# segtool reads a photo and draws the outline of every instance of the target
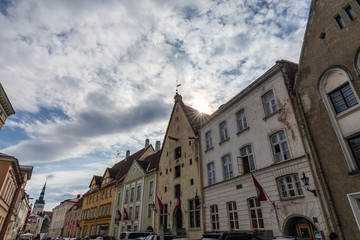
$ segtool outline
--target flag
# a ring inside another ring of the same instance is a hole
[[[259,201],[266,201],[267,199],[265,194],[261,186],[252,174],[251,173],[253,180],[257,193],[257,196]]]
[[[181,209],[181,201],[180,196],[178,191],[177,193],[177,197],[178,201],[177,208],[180,209]]]
[[[157,198],[159,206],[159,209],[162,213],[163,209],[163,205],[159,197],[157,195]]]
[[[122,214],[121,213],[119,209],[117,211],[118,216],[117,221],[121,221]]]
[[[123,221],[128,220],[129,220],[129,217],[127,212],[125,208],[124,207],[123,219]]]

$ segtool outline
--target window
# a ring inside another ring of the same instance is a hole
[[[211,163],[209,163],[208,166],[208,181],[209,185],[214,184],[216,183],[215,172],[215,163],[213,162]]]
[[[249,145],[244,147],[240,150],[240,154],[242,159],[243,172],[246,173],[251,172],[255,170],[255,165],[252,148],[251,145]]]
[[[152,214],[152,204],[150,204],[152,203],[148,204],[147,213],[147,218],[151,218]]]
[[[357,223],[357,225],[360,231],[360,192],[355,192],[357,193],[353,193],[347,194],[348,199],[350,203],[351,207],[352,210]]]
[[[110,214],[111,204],[108,204],[107,207],[107,213],[106,213],[109,217]]]
[[[160,211],[160,225],[165,226],[165,228],[167,228],[168,216],[168,206],[167,204],[163,204],[163,211]]]
[[[212,138],[211,131],[209,131],[205,134],[206,144],[206,150],[211,148],[213,147],[212,142]]]
[[[99,194],[98,192],[96,199],[97,202],[99,198]]]
[[[175,150],[175,159],[177,159],[181,157],[181,147],[177,147]]]
[[[129,209],[128,216],[131,221],[132,219],[132,211],[133,207],[130,207]]]
[[[135,188],[131,188],[130,198],[130,202],[132,202],[134,200]]]
[[[301,196],[303,196],[303,193],[299,179],[297,174],[293,174],[295,175],[289,175],[282,177],[278,178],[277,181],[278,186],[280,194],[281,199],[286,199]]]
[[[111,188],[110,191],[110,195],[108,196],[112,197],[113,188]]]
[[[335,16],[334,19],[336,22],[339,28],[342,29],[345,27],[345,23],[341,16],[339,14]]]
[[[348,5],[348,6],[344,8],[344,9],[348,16],[351,21],[355,20],[357,16],[356,14],[350,5]]]
[[[228,214],[229,224],[230,228],[235,229],[239,229],[238,215],[237,211],[236,202],[232,201],[234,202],[228,202],[227,205]]]
[[[181,166],[179,165],[177,166],[175,166],[175,173],[174,171],[175,175],[175,179],[176,178],[180,177],[181,173]]]
[[[213,230],[219,230],[219,221],[218,206],[216,205],[211,205],[210,207],[210,211],[211,225]]]
[[[329,94],[330,99],[337,114],[344,111],[353,106],[358,104],[357,100],[349,83],[346,83],[346,84],[335,90]]]
[[[173,197],[177,197],[177,193],[180,197],[181,195],[181,186],[182,185],[178,184],[177,185],[176,184],[174,188],[175,192],[174,191],[175,196]]]
[[[118,193],[117,205],[120,205],[121,199],[121,192]]]
[[[199,228],[200,226],[200,205],[199,200],[197,200],[193,199],[189,200],[189,212],[190,228]]]
[[[129,190],[126,190],[125,195],[125,203],[129,202],[128,201],[129,195]]]
[[[257,198],[253,198],[248,200],[250,214],[252,226],[252,228],[264,228],[264,225],[262,213],[260,203]]]
[[[360,135],[357,136],[352,138],[351,137],[348,141],[351,151],[353,155],[358,168],[360,168]]]
[[[236,113],[236,119],[237,123],[238,131],[239,132],[247,128],[248,127],[244,109],[242,109]]]
[[[102,199],[104,199],[105,193],[105,191],[103,191],[102,194]]]
[[[220,142],[224,141],[228,139],[228,134],[226,121],[222,121],[224,122],[220,123],[219,127],[220,133]]]
[[[140,200],[141,194],[141,186],[137,186],[137,189],[136,200]]]
[[[194,184],[194,180],[192,179],[190,179],[190,185],[193,185]]]
[[[135,209],[135,219],[138,219],[139,217],[139,206],[136,206]]]
[[[105,198],[109,197],[108,196],[108,190],[106,190]]]
[[[274,95],[273,91],[271,90],[270,90],[262,96],[262,102],[264,107],[265,115],[266,116],[267,116],[277,111],[278,109]]]
[[[290,153],[286,139],[285,132],[282,130],[270,136],[270,138],[274,155],[275,159],[277,163],[290,159],[291,157]]]
[[[224,179],[228,179],[233,177],[233,172],[231,160],[230,155],[227,155],[222,158],[224,170]]]
[[[154,187],[154,183],[155,182],[151,181],[149,183],[149,196],[152,196],[153,195]]]

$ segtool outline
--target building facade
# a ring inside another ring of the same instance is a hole
[[[64,230],[64,237],[73,238],[79,238],[80,236],[80,229],[79,224],[81,217],[82,208],[83,198],[79,198],[81,199],[76,203],[67,211],[65,219]]]
[[[1,84],[0,85],[0,130],[1,130],[7,118],[12,115],[16,113],[15,112]]]
[[[309,147],[314,158],[313,164],[319,176],[319,181],[324,191],[323,195],[329,208],[328,216],[332,224],[332,231],[339,235],[339,239],[359,239],[360,229],[360,126],[359,122],[360,116],[360,45],[359,41],[360,21],[360,2],[356,0],[343,0],[339,1],[321,0],[313,0],[311,4],[308,22],[299,63],[299,72],[294,89],[297,94],[297,101],[302,118],[305,139],[309,142]]]
[[[241,231],[261,233],[265,237],[284,235],[313,238],[317,235],[328,234],[327,222],[322,212],[322,206],[316,191],[311,171],[287,88],[294,78],[298,65],[284,61],[279,61],[278,63],[234,97],[224,104],[203,123],[200,129],[201,137],[201,148],[204,194],[206,231]],[[253,175],[265,193],[266,200],[260,198],[255,186]],[[305,176],[309,182],[309,192],[302,181]]]
[[[200,165],[198,151],[198,137],[196,128],[206,115],[202,114],[196,110],[184,104],[180,95],[176,92],[175,101],[166,132],[161,153],[156,185],[156,195],[160,200],[163,206],[162,212],[159,208],[155,213],[155,230],[158,232],[165,231],[183,237],[198,239],[202,237],[203,227],[203,223],[202,210],[200,202],[201,197],[201,188]]]
[[[50,226],[49,228],[48,237],[53,238],[58,238],[63,236],[64,232],[64,225],[65,221],[66,213],[70,208],[80,200],[80,195],[78,195],[77,198],[71,199],[67,199],[63,201],[57,206],[53,208]]]

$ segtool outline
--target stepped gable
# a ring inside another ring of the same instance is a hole
[[[133,162],[141,157],[143,153],[147,150],[147,148],[151,146],[150,144],[148,147],[144,148],[124,159],[114,165],[111,169],[113,169],[117,171],[116,179],[118,180],[122,180],[122,179],[126,174],[130,168]]]
[[[157,152],[148,156],[142,161],[137,160],[137,162],[144,171],[146,173],[153,172],[151,171],[156,171],[158,168],[158,164],[160,159],[161,153],[161,151],[157,151]]]

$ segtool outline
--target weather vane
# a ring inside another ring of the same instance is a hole
[[[178,94],[178,89],[181,85],[182,84],[178,84],[178,80],[176,78],[176,94]]]

